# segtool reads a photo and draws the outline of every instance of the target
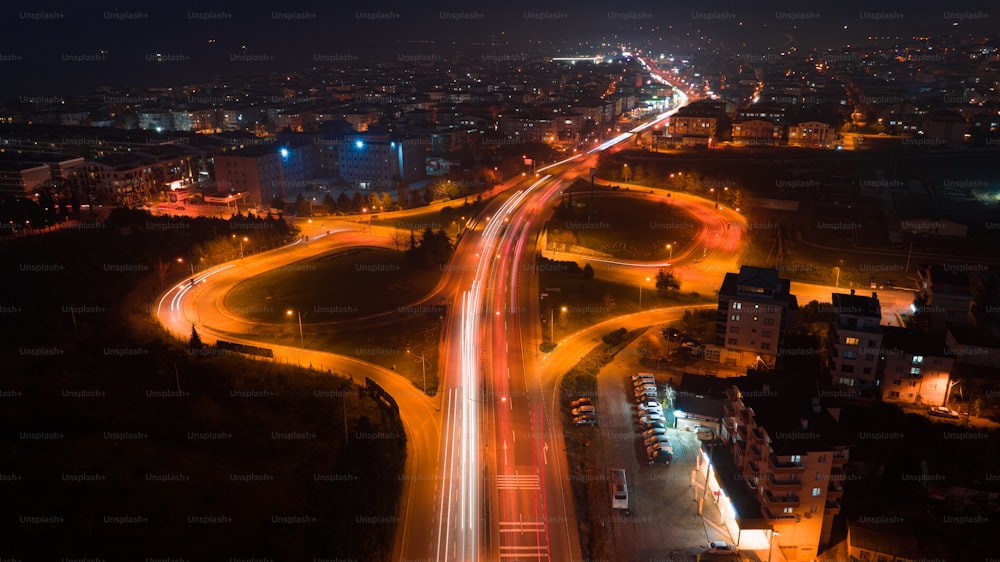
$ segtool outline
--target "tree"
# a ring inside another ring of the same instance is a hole
[[[395,205],[392,197],[390,193],[387,192],[382,194],[381,206],[384,211],[389,211],[394,209]]]
[[[311,205],[309,201],[300,193],[296,198],[295,205],[295,214],[300,217],[306,217],[311,216]]]
[[[357,213],[361,212],[361,211],[364,206],[364,199],[360,192],[355,191],[351,198],[350,208],[352,212]]]
[[[284,211],[284,201],[279,197],[274,197],[271,202],[271,208],[276,209],[280,211]]]
[[[380,195],[376,192],[372,192],[368,194],[366,199],[366,203],[370,213],[373,213],[378,211],[382,205],[382,199]]]
[[[656,287],[657,291],[663,294],[679,291],[680,287],[680,282],[676,278],[672,272],[668,272],[661,268],[656,275]]]
[[[583,278],[588,280],[593,278],[595,274],[594,270],[588,262],[583,269]]]
[[[191,330],[191,334],[189,342],[189,347],[192,349],[199,350],[205,347],[198,333],[194,324],[192,324]]]
[[[351,201],[344,191],[341,192],[336,201],[337,210],[345,213],[351,210]]]
[[[329,192],[327,192],[322,203],[324,209],[328,214],[332,214],[336,213],[337,209],[337,202],[333,198]]]

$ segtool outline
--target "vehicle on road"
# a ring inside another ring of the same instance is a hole
[[[581,406],[588,405],[593,405],[592,399],[587,397],[581,397],[571,402],[570,405],[571,408],[577,408]]]
[[[937,406],[939,407],[934,407],[929,410],[929,415],[934,416],[948,418],[952,419],[956,419],[960,418],[960,414],[952,409],[942,406]]]
[[[713,541],[708,543],[706,553],[709,554],[732,554],[736,553],[736,548],[731,544],[724,541]]]
[[[613,509],[628,509],[628,494],[625,470],[620,468],[609,469],[609,477],[611,497],[611,505]]]

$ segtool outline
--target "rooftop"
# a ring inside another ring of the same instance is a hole
[[[867,296],[855,295],[853,288],[850,294],[838,293],[832,293],[832,300],[833,308],[836,315],[850,315],[881,319],[882,315],[877,293],[873,292],[871,296]]]

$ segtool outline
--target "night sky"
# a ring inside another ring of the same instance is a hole
[[[173,86],[219,76],[232,77],[268,70],[288,71],[315,66],[317,57],[366,61],[412,53],[448,57],[467,48],[468,42],[498,42],[497,51],[549,52],[581,42],[628,41],[673,51],[675,45],[701,46],[685,35],[700,29],[717,44],[744,45],[755,53],[786,42],[791,35],[800,47],[834,47],[857,41],[870,34],[897,35],[995,32],[1000,13],[987,2],[948,2],[947,11],[978,15],[980,19],[966,18],[955,27],[940,2],[793,2],[716,2],[676,3],[641,1],[632,3],[602,2],[410,2],[392,1],[351,3],[327,1],[317,2],[104,3],[82,2],[3,3],[0,21],[0,100],[25,96],[55,96],[85,93],[99,86]],[[233,62],[232,55],[254,55],[266,61]],[[776,17],[779,11],[804,15],[799,21]],[[876,21],[871,11],[890,15]]]

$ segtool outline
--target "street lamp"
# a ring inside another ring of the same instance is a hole
[[[554,310],[550,305],[550,341],[553,345],[555,343],[554,336]],[[568,310],[566,306],[561,306],[561,312],[565,312]]]
[[[421,363],[422,367],[423,379],[423,391],[426,395],[426,372],[425,357],[423,353],[419,354],[419,359]],[[407,354],[416,355],[411,352],[410,349],[407,349]]]
[[[639,308],[641,312],[642,306],[642,291],[643,285],[644,284],[640,283],[639,288]],[[645,280],[647,282],[651,281],[651,277],[646,277]]]
[[[840,267],[839,266],[835,266],[836,276],[835,284],[835,288],[839,288]]]
[[[286,315],[291,316],[294,312],[297,316],[300,335],[300,347],[304,348],[304,338],[302,326],[302,320],[300,311],[297,309],[293,311],[292,309],[286,310]]]
[[[669,242],[666,246],[669,251],[669,261],[672,262],[672,257],[673,245],[670,243]]]
[[[232,236],[234,239],[238,239],[240,247],[240,257],[242,261],[244,257],[244,251],[243,242],[248,242],[249,238],[245,236],[238,238],[234,233]]]

